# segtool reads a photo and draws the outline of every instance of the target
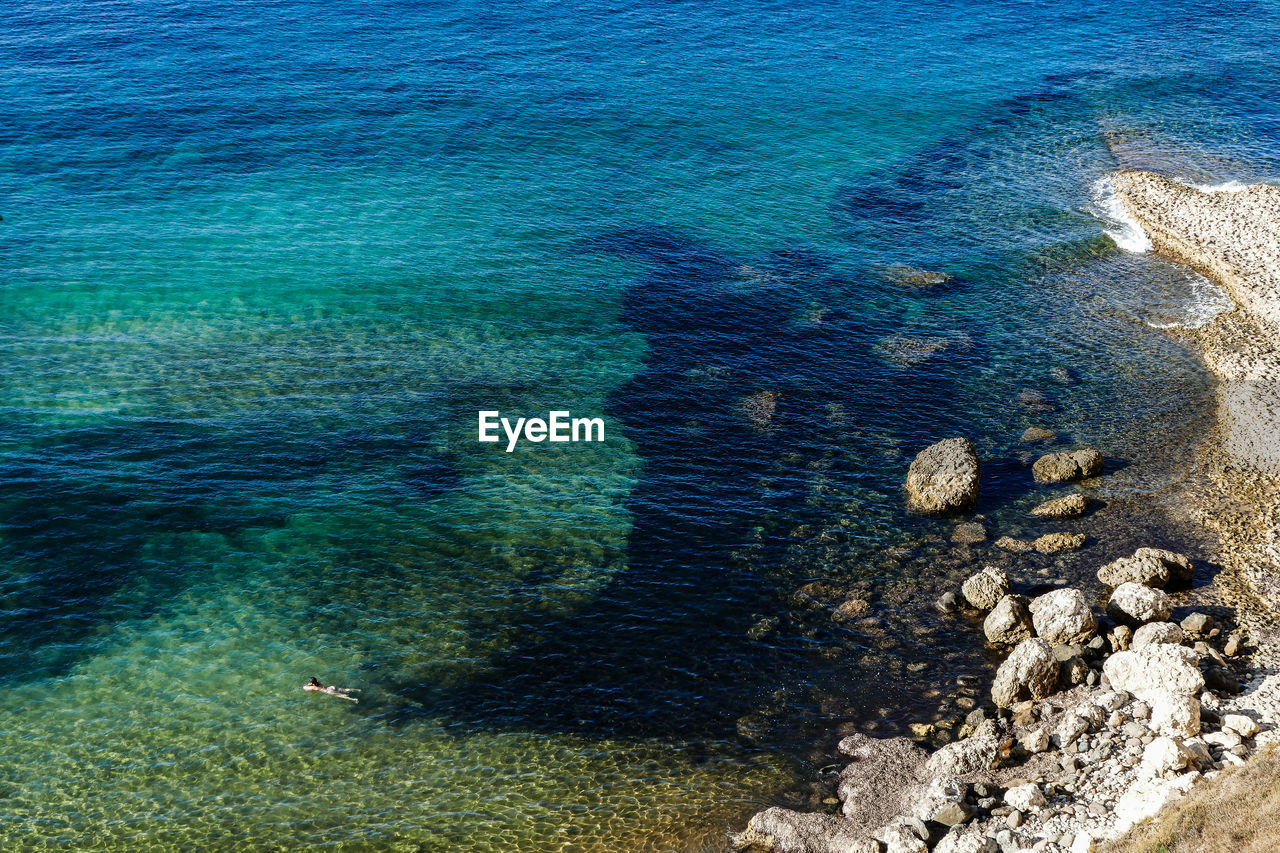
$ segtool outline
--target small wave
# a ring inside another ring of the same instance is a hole
[[[1250,188],[1250,185],[1236,180],[1231,180],[1215,184],[1191,184],[1191,186],[1203,192],[1225,192],[1232,193],[1244,191]]]
[[[1189,300],[1180,307],[1179,313],[1183,315],[1178,319],[1166,322],[1144,321],[1148,326],[1158,329],[1180,328],[1197,329],[1209,324],[1220,314],[1232,308],[1232,300],[1228,294],[1205,277],[1192,273],[1190,279]]]
[[[1139,254],[1149,252],[1152,248],[1152,243],[1139,223],[1128,212],[1115,192],[1114,187],[1109,177],[1104,176],[1094,183],[1091,189],[1092,205],[1091,213],[1104,222],[1104,230],[1121,250]]]

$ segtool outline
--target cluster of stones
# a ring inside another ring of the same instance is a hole
[[[1260,729],[1256,716],[1229,712],[1227,702],[1241,689],[1232,659],[1243,652],[1243,636],[1221,631],[1208,614],[1194,613],[1175,624],[1168,590],[1190,585],[1193,565],[1186,556],[1161,549],[1139,548],[1134,554],[1101,567],[1097,578],[1112,590],[1097,613],[1081,590],[1064,587],[1028,599],[1015,593],[1006,573],[987,566],[964,581],[959,598],[965,608],[986,613],[982,629],[991,644],[1012,649],[994,676],[989,706],[971,711],[957,739],[930,755],[908,738],[877,739],[859,734],[843,739],[839,751],[853,760],[840,774],[837,792],[841,804],[840,815],[806,814],[776,807],[758,813],[735,839],[738,846],[787,853],[1084,853],[1099,839],[1114,837],[1153,815],[1200,780],[1246,760]]]

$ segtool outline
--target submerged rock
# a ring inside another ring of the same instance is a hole
[[[1074,372],[1068,368],[1061,366],[1056,366],[1050,370],[1050,375],[1054,380],[1063,384],[1075,384],[1077,378]]]
[[[1104,466],[1104,457],[1095,449],[1088,448],[1080,450],[1047,454],[1041,457],[1033,464],[1033,476],[1038,483],[1054,483],[1067,482],[1078,479],[1092,477],[1100,474]]]
[[[1028,428],[1020,435],[1020,442],[1025,443],[1052,443],[1058,439],[1058,434],[1053,430],[1041,427],[1033,426]]]
[[[1008,536],[1002,536],[994,543],[997,548],[1012,553],[1027,553],[1036,549],[1032,542]]]
[[[1059,665],[1048,642],[1038,638],[1023,640],[999,667],[992,686],[992,699],[998,707],[1009,707],[1020,701],[1045,698],[1053,692],[1058,679]]]
[[[1051,397],[1039,391],[1031,390],[1024,390],[1018,394],[1018,402],[1030,413],[1047,413],[1057,411],[1057,405]]]
[[[1048,555],[1077,550],[1083,547],[1086,541],[1086,534],[1076,533],[1051,533],[1042,536],[1033,541],[1033,546],[1037,552]]]
[[[883,273],[884,278],[894,284],[915,289],[925,290],[938,287],[952,283],[955,279],[950,275],[943,272],[926,270],[921,268],[900,264],[894,264],[884,268]]]
[[[935,602],[935,608],[941,612],[946,613],[953,613],[961,609],[960,597],[955,592],[949,591],[942,594]]]
[[[764,390],[752,395],[742,398],[739,403],[739,410],[750,427],[759,432],[765,432],[770,428],[777,409],[779,394],[773,390]]]
[[[894,335],[883,338],[876,344],[875,351],[881,358],[903,368],[917,366],[926,362],[933,357],[949,350],[964,352],[972,350],[973,346],[972,340],[965,334],[957,332],[945,336],[923,335]]]
[[[840,604],[832,614],[832,620],[841,623],[854,621],[867,616],[871,610],[870,604],[863,599],[851,598]]]
[[[953,531],[951,537],[952,542],[963,544],[978,544],[987,540],[986,526],[979,522],[968,522],[958,525]]]
[[[1085,496],[1077,492],[1063,497],[1049,500],[1038,505],[1030,511],[1033,516],[1059,519],[1074,518],[1083,515],[1087,508],[1088,502]]]
[[[958,437],[941,441],[922,450],[911,463],[906,481],[909,508],[917,512],[940,513],[962,510],[973,506],[978,497],[981,466],[973,445],[967,438]]]

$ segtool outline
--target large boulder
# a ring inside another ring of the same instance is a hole
[[[981,610],[989,610],[995,607],[1003,597],[1009,594],[1011,588],[1007,574],[1000,567],[986,566],[981,571],[968,578],[962,585],[962,594],[970,605]]]
[[[1033,476],[1038,483],[1060,483],[1095,476],[1101,473],[1104,465],[1104,458],[1097,449],[1088,448],[1080,450],[1047,454],[1040,457],[1033,465]]]
[[[1081,592],[1073,588],[1061,588],[1044,594],[1033,599],[1029,606],[1036,634],[1052,645],[1086,643],[1096,634],[1097,624],[1087,600]]]
[[[1103,668],[1112,690],[1128,692],[1147,702],[1159,699],[1163,690],[1182,695],[1197,695],[1204,687],[1204,678],[1199,668],[1197,653],[1180,645],[1158,644],[1134,650],[1117,652],[1106,659]]]
[[[1034,635],[1032,617],[1023,598],[1019,596],[1005,595],[990,612],[984,621],[984,633],[988,641],[995,644],[1014,645]]]
[[[1087,498],[1082,494],[1074,493],[1063,497],[1048,500],[1036,506],[1030,511],[1033,516],[1060,519],[1073,518],[1083,515],[1088,507]]]
[[[1188,587],[1192,584],[1194,577],[1194,563],[1190,558],[1183,554],[1164,549],[1145,547],[1136,550],[1134,557],[1146,558],[1150,557],[1158,560],[1165,564],[1169,571],[1169,587],[1175,589]]]
[[[856,832],[847,821],[830,815],[802,813],[779,807],[772,807],[756,814],[749,821],[747,830],[735,837],[736,846],[745,848],[754,844],[779,853],[879,853],[879,846],[876,841]]]
[[[918,454],[910,465],[906,481],[909,508],[917,512],[942,513],[962,510],[974,506],[978,496],[981,465],[973,445],[967,438],[959,437],[944,440],[927,447]]]
[[[929,758],[926,764],[926,770],[935,777],[956,777],[975,772],[991,770],[995,763],[999,750],[999,734],[994,722],[989,720],[980,725],[976,731],[969,737],[943,746]]]
[[[1152,622],[1168,621],[1172,613],[1172,603],[1168,595],[1161,590],[1133,582],[1128,582],[1120,585],[1114,590],[1106,607],[1107,615],[1118,623],[1136,626]]]
[[[1162,549],[1144,547],[1136,550],[1133,555],[1115,560],[1099,569],[1098,580],[1107,586],[1116,587],[1129,582],[1137,583],[1157,588],[1186,588],[1193,582],[1194,566],[1191,560],[1184,555]]]
[[[1020,642],[998,669],[992,687],[992,699],[998,707],[1009,707],[1021,701],[1045,698],[1053,692],[1058,679],[1059,667],[1051,646],[1044,639],[1032,638]]]
[[[1163,588],[1169,583],[1169,569],[1162,561],[1148,557],[1129,556],[1117,559],[1101,567],[1097,573],[1098,580],[1103,584],[1110,587],[1117,587],[1125,583],[1136,583],[1155,588]]]
[[[1243,714],[1223,714],[1222,719],[1222,726],[1223,730],[1234,732],[1241,737],[1246,738],[1253,737],[1258,734],[1260,728],[1255,720]]]

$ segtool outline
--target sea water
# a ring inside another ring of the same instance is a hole
[[[1035,533],[1024,512],[1035,499],[1018,434],[1034,423],[1105,450],[1117,469],[1100,493],[1115,506],[1163,494],[1209,420],[1209,384],[1195,354],[1151,326],[1200,322],[1203,284],[1155,256],[1132,252],[1092,190],[1117,165],[1158,167],[1191,183],[1275,180],[1280,170],[1275,99],[1272,4],[824,3],[275,2],[12,2],[0,20],[0,776],[0,849],[17,850],[687,851],[724,849],[726,833],[763,805],[829,808],[834,738],[853,730],[890,734],[958,710],[946,687],[991,673],[973,626],[933,614],[929,602],[982,557],[948,544],[953,522],[907,516],[900,487],[911,456],[932,440],[969,434],[987,463],[981,512],[991,533]],[[529,418],[559,410],[601,420],[605,442],[477,442],[479,411]],[[870,602],[870,621],[832,622],[822,584]],[[1047,576],[1089,572],[1105,542],[1038,569]],[[358,705],[299,690],[310,675],[360,690]],[[904,286],[898,264],[946,272],[953,281],[931,290]],[[1031,389],[1053,410],[1018,402]]]

